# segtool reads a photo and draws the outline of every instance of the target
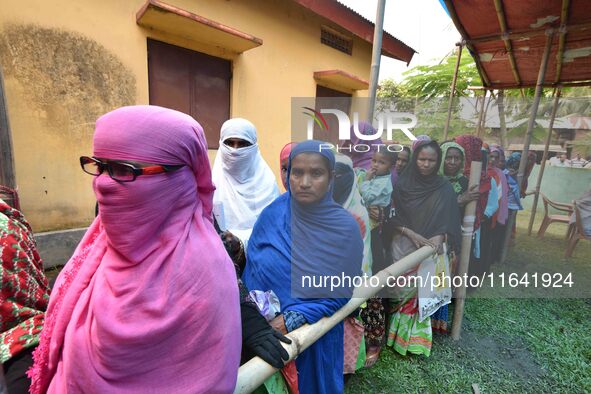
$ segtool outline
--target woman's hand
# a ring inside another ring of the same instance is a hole
[[[269,323],[274,329],[278,331],[282,334],[285,335],[288,333],[285,324],[284,318],[282,314],[281,314],[277,316],[272,320]]]
[[[248,304],[241,304],[242,336],[245,347],[247,352],[260,357],[269,364],[278,369],[283,368],[285,362],[289,359],[289,355],[280,342],[291,344],[291,340],[283,335],[271,326],[259,312],[256,305]],[[282,315],[280,320],[283,321]]]
[[[429,239],[430,242],[434,245],[438,255],[443,253],[443,249],[444,235],[438,235]]]
[[[419,234],[416,233],[410,229],[404,227],[402,233],[410,239],[413,243],[417,249],[423,246],[429,246],[435,248],[433,249],[437,249],[437,246],[430,240],[425,238]]]
[[[463,206],[472,201],[478,200],[480,194],[478,189],[480,185],[473,185],[470,189],[458,196],[458,205]]]
[[[381,222],[382,220],[383,213],[382,212],[382,208],[379,206],[369,206],[368,212],[370,219],[371,219],[376,222]]]

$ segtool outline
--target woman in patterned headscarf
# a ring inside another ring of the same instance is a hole
[[[1,288],[0,297],[0,350],[0,355],[7,387],[9,393],[28,393],[30,382],[25,373],[33,363],[32,353],[39,340],[49,299],[49,286],[43,271],[43,263],[37,251],[31,228],[26,220],[18,210],[12,208],[0,198],[0,254],[2,258]]]

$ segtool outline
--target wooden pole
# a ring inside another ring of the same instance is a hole
[[[396,277],[418,266],[422,261],[435,253],[434,249],[428,246],[424,246],[381,271],[373,276],[378,278],[377,286],[367,286],[356,288],[350,301],[331,316],[323,318],[313,325],[305,325],[291,332],[286,336],[293,340],[291,345],[282,344],[289,354],[291,361],[341,321],[354,311],[367,300],[382,290],[382,286],[386,286],[388,276]],[[236,387],[233,394],[241,394],[250,393],[263,384],[265,380],[274,374],[277,370],[258,357],[254,357],[239,368]]]
[[[515,223],[517,211],[510,210],[506,225],[506,228],[501,251],[500,262],[501,264],[505,262],[508,253],[508,249],[509,243],[511,236],[514,223]]]
[[[458,53],[456,61],[454,73],[453,77],[448,105],[447,115],[446,124],[445,122],[443,141],[447,141],[451,117],[453,100],[455,93],[456,85],[463,47],[463,43],[458,43]]]
[[[497,102],[499,115],[500,125],[500,144],[505,150],[508,145],[507,138],[506,120],[505,118],[504,103],[504,90],[500,90],[497,97]]]
[[[521,191],[523,185],[528,158],[529,146],[530,145],[540,100],[543,88],[542,87],[544,80],[553,38],[553,29],[548,29],[546,33],[547,35],[546,44],[539,71],[537,81],[535,93],[527,129],[524,141],[522,155],[518,172],[518,183]]]
[[[481,126],[482,120],[484,113],[484,107],[487,91],[485,90],[483,95],[482,98],[482,102],[480,108],[478,121],[476,129],[476,134],[479,138],[480,137],[481,131]]]
[[[485,91],[485,96],[484,100],[485,100],[484,112],[482,116],[482,119],[480,127],[480,132],[479,137],[481,136],[484,131],[486,123],[486,118],[491,101],[491,97],[490,97],[489,97],[487,102],[486,98],[487,94],[490,91]],[[493,91],[491,89],[490,94],[491,96],[493,95]]]
[[[534,198],[532,206],[532,210],[528,227],[528,235],[531,235],[536,213],[540,190],[542,180],[545,168],[546,162],[548,158],[548,153],[553,131],[553,127],[561,93],[561,89],[556,87],[553,94],[554,96],[554,100],[551,114],[545,146],[543,155],[539,171],[535,188]]]
[[[370,99],[368,108],[367,119],[370,123],[373,122],[376,99],[378,79],[379,75],[382,46],[383,24],[386,0],[378,0],[376,15],[376,22],[374,26],[373,46],[372,55],[372,60],[370,74],[369,99]]]
[[[3,73],[0,65],[0,184],[8,187],[12,189],[16,189],[16,183],[14,173],[14,162],[12,152],[12,143],[10,126],[9,121],[3,81]]]
[[[454,274],[462,278],[468,272],[474,228],[477,201],[472,201],[466,204],[462,227],[462,240],[459,267],[458,272]],[[465,303],[466,289],[466,285],[464,282],[463,285],[455,289],[455,306],[453,318],[451,335],[454,340],[459,340],[460,336],[463,316]],[[482,167],[482,163],[474,161],[471,164],[470,177],[468,191],[475,185],[479,185]]]

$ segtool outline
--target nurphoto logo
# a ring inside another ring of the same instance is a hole
[[[351,129],[358,141],[366,141],[366,143],[349,144],[340,146],[329,143],[323,144],[319,149],[334,149],[338,152],[345,150],[345,151],[366,152],[370,150],[372,146],[376,146],[379,152],[381,146],[385,146],[389,151],[398,152],[402,151],[402,146],[398,144],[386,145],[382,143],[374,144],[369,143],[372,141],[380,140],[385,133],[386,140],[393,140],[394,133],[400,131],[408,138],[412,141],[417,139],[409,129],[414,128],[417,124],[417,117],[413,114],[406,112],[382,112],[376,115],[376,121],[373,125],[376,131],[374,134],[364,134],[360,131],[359,124],[359,112],[353,112],[353,121],[352,123],[347,113],[337,109],[321,109],[317,111],[309,107],[301,107],[307,111],[302,113],[309,117],[307,125],[307,139],[314,139],[314,130],[315,124],[322,130],[329,130],[328,123],[324,115],[331,115],[335,116],[338,123],[338,140],[351,141]]]

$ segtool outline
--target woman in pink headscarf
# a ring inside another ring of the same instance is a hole
[[[281,178],[285,191],[288,188],[287,181],[288,164],[289,158],[291,151],[297,144],[296,142],[290,142],[284,146],[280,152],[280,162]]]
[[[93,185],[100,211],[58,279],[51,297],[39,346],[34,354],[35,364],[31,372],[31,393],[111,393],[116,392],[139,393],[228,393],[234,390],[240,358],[241,337],[238,288],[234,268],[212,224],[212,198],[214,189],[202,127],[191,117],[176,111],[154,106],[131,106],[115,110],[98,119],[94,139],[94,157],[81,157],[83,170],[95,176]]]

